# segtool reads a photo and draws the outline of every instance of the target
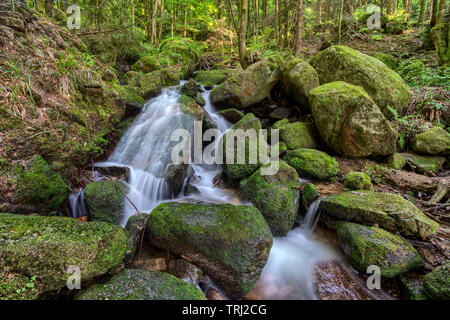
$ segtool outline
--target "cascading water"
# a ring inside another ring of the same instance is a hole
[[[70,194],[69,197],[69,201],[70,209],[72,217],[76,219],[81,218],[87,216],[87,210],[86,205],[84,199],[84,190],[80,190],[82,191],[77,191]]]

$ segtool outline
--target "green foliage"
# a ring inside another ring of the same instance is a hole
[[[413,87],[425,86],[434,87],[443,87],[450,91],[450,68],[446,67],[442,67],[436,68],[426,67],[422,61],[415,58],[405,60],[401,61],[399,66],[396,70],[409,85]]]

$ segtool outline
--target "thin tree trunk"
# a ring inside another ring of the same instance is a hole
[[[302,41],[303,23],[303,0],[297,0],[297,25],[295,39],[295,53],[300,56],[301,50]]]
[[[183,37],[186,37],[187,35],[186,24],[187,26],[187,7],[185,3],[184,7],[183,18]]]
[[[342,20],[343,12],[344,0],[340,0],[340,5],[338,26],[338,43],[340,46],[341,42],[341,32]]]
[[[154,0],[153,5],[151,20],[151,36],[150,41],[152,44],[156,44],[157,40],[157,33],[156,26],[157,26],[156,22],[158,5],[159,5],[159,0]]]
[[[133,34],[135,31],[135,27],[134,29],[135,23],[135,13],[134,0],[131,0],[131,18],[132,30]]]
[[[316,7],[316,15],[317,13],[316,20],[316,24],[319,25],[321,24],[321,8],[322,10],[321,4],[321,0],[317,0]]]
[[[437,16],[436,20],[436,24],[443,24],[444,20],[444,17],[447,5],[447,0],[440,0]]]
[[[420,5],[420,11],[418,21],[419,25],[423,24],[423,23],[425,19],[426,7],[427,7],[426,4],[427,0],[421,0]]]
[[[240,0],[240,20],[238,37],[239,45],[239,57],[241,65],[243,69],[246,69],[248,65],[247,64],[245,57],[246,51],[246,36],[248,21],[248,0]]]
[[[164,17],[164,0],[160,0],[160,23],[158,37],[158,42],[157,40],[158,44],[162,37],[163,28],[164,24],[163,25]]]
[[[45,0],[45,12],[48,16],[52,17],[53,15],[53,0]]]
[[[279,1],[281,0],[275,0],[275,10],[276,18],[275,16],[276,27],[276,31],[278,40],[278,44],[281,44],[281,37],[280,22],[280,18]]]
[[[433,0],[432,10],[432,14],[430,24],[430,28],[434,27],[436,24],[437,17],[439,6],[439,0]]]

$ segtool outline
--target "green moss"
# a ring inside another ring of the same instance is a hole
[[[128,85],[124,86],[118,86],[117,91],[119,98],[127,104],[135,104],[139,106],[143,107],[144,101],[144,99],[139,95],[139,91],[140,89],[136,87]]]
[[[307,210],[312,203],[320,197],[320,195],[315,185],[311,183],[308,183],[302,188],[301,193],[301,199],[303,207]]]
[[[95,285],[83,291],[75,297],[76,300],[204,300],[204,296],[201,291],[185,281],[177,278],[167,273],[157,271],[135,270],[127,269],[122,273],[115,276],[104,284]]]
[[[250,201],[258,208],[268,224],[274,236],[285,236],[292,228],[294,224],[298,209],[299,191],[291,187],[299,185],[299,178],[296,171],[284,161],[279,161],[277,164],[272,161],[265,164],[249,177],[240,181],[240,185],[239,192],[242,197]],[[278,170],[275,175],[262,175],[261,170],[269,167],[272,165],[278,165]]]
[[[316,149],[318,145],[315,138],[318,135],[316,131],[313,123],[295,122],[283,124],[278,122],[273,125],[275,126],[276,124],[280,131],[279,135],[281,141],[285,143],[288,149],[292,150],[302,148]]]
[[[197,83],[192,79],[191,79],[185,83],[181,88],[181,93],[190,97],[193,98],[197,96]]]
[[[203,120],[204,114],[204,110],[197,104],[195,100],[188,96],[184,95],[183,95],[179,98],[178,102],[182,111],[186,114],[193,116],[196,120],[201,121]]]
[[[446,158],[442,157],[435,156],[431,156],[419,155],[410,153],[406,154],[407,153],[403,153],[399,155],[401,155],[414,166],[413,169],[418,172],[421,173],[431,172],[436,173],[442,170],[443,166],[446,162]]]
[[[142,72],[132,71],[128,71],[123,77],[127,85],[136,87],[140,87],[140,84],[141,78],[143,74]]]
[[[86,204],[91,220],[97,220],[107,222],[113,224],[118,224],[122,219],[124,211],[125,200],[123,194],[126,190],[125,185],[119,181],[114,182],[110,181],[100,181],[89,183],[84,190],[84,196]]]
[[[161,92],[162,86],[161,76],[161,72],[162,71],[159,70],[144,74],[142,77],[141,80],[141,85],[140,94],[144,99],[148,99],[152,97],[156,96]]]
[[[440,127],[434,127],[422,133],[417,135],[414,139],[413,146],[413,150],[419,153],[427,154],[432,155],[450,155],[450,135],[447,131]]]
[[[409,270],[423,266],[424,263],[414,247],[407,241],[403,238],[380,228],[374,227],[368,227],[353,223],[343,222],[337,223],[337,232],[340,244],[343,250],[351,259],[353,265],[362,272],[366,272],[368,266],[375,265],[381,268],[381,276],[390,278],[394,277]]]
[[[165,86],[171,86],[178,85],[180,81],[180,74],[178,70],[174,67],[169,67],[167,68],[161,69],[161,75],[162,85]]]
[[[59,175],[55,172],[52,169],[42,157],[38,155],[36,155],[27,163],[25,168],[19,175],[17,181],[17,196],[25,203],[33,204],[47,208],[49,210],[55,210],[61,207],[67,196],[68,187]]]
[[[195,78],[196,82],[202,85],[210,86],[217,85],[223,82],[227,79],[227,74],[225,71],[219,70],[202,70],[198,71]]]
[[[424,291],[426,296],[431,299],[438,300],[450,300],[450,262],[448,261],[435,269],[424,277]]]
[[[121,265],[128,248],[128,239],[126,233],[122,228],[101,222],[92,222],[88,223],[69,218],[0,214],[0,270],[8,270],[13,273],[28,277],[36,276],[36,294],[57,290],[65,287],[68,276],[67,267],[71,265],[79,266],[81,272],[81,282],[104,274]]]
[[[344,181],[344,186],[350,189],[355,190],[365,190],[374,191],[373,188],[370,177],[366,174],[362,172],[350,172],[345,176]]]
[[[397,170],[402,169],[407,163],[407,159],[397,153],[395,153],[391,155],[388,161],[387,167],[392,169]]]
[[[246,294],[258,279],[261,272],[267,260],[272,244],[272,235],[268,226],[260,212],[254,206],[236,206],[228,204],[216,205],[181,203],[170,202],[161,204],[153,210],[149,216],[146,229],[148,237],[154,245],[185,256],[209,275],[221,285],[231,297],[236,298]]]
[[[288,151],[284,159],[287,163],[297,170],[297,171],[301,176],[302,174],[322,179],[328,179],[337,175],[339,171],[339,166],[336,160],[325,153],[317,150],[311,149],[304,149],[303,148],[290,151]]]
[[[435,233],[439,226],[437,223],[429,218],[423,213],[411,202],[398,195],[388,193],[360,192],[351,191],[329,196],[323,199],[320,206],[322,211],[338,219],[360,223],[367,223],[376,224],[383,228],[392,232],[400,232],[403,236],[426,238]]]
[[[168,66],[171,62],[167,58],[163,57],[160,55],[149,55],[141,58],[133,65],[131,69],[135,71],[146,73],[152,72]]]
[[[393,70],[395,70],[396,69],[398,64],[397,61],[392,55],[380,52],[379,52],[372,56],[375,58],[376,58],[385,64],[390,68]]]

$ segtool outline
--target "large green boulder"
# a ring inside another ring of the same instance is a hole
[[[392,118],[392,114],[387,107],[390,106],[394,108],[398,114],[403,114],[412,98],[412,94],[404,80],[394,71],[378,59],[367,55],[346,46],[336,45],[330,47],[316,55],[310,60],[310,64],[314,67],[318,74],[321,84],[336,81],[344,81],[354,85],[363,87],[365,91],[369,94],[378,106],[385,117]]]
[[[18,174],[16,183],[17,187],[17,196],[22,203],[32,204],[47,210],[56,210],[62,206],[67,196],[68,187],[59,174],[56,173],[40,155],[36,155],[22,167],[18,168],[19,173]]]
[[[163,57],[159,55],[148,55],[139,59],[132,67],[132,71],[142,72],[145,73],[149,73],[160,69],[168,66],[170,62],[168,59]]]
[[[248,67],[247,69],[237,73],[215,88],[211,91],[210,96],[212,104],[219,108],[231,108],[244,109],[260,102],[269,96],[272,88],[281,79],[281,74],[279,66],[275,63],[268,60],[262,60]]]
[[[406,159],[417,173],[425,173],[430,172],[437,173],[441,170],[446,161],[446,157],[432,156],[421,155],[410,153],[401,153],[400,155]]]
[[[397,133],[390,125],[377,106],[365,91],[360,87],[355,86],[341,81],[325,84],[310,91],[310,101],[314,120],[317,128],[324,142],[337,153],[347,157],[355,158],[360,157],[388,155],[393,153],[396,147]]]
[[[288,62],[285,67],[282,74],[284,89],[289,98],[299,105],[303,110],[308,111],[310,110],[309,103],[309,91],[319,86],[319,78],[316,71],[314,69],[309,63],[299,58],[294,58]]]
[[[350,189],[355,190],[365,190],[374,191],[372,183],[370,178],[366,173],[360,172],[353,172],[353,171],[348,173],[345,177],[343,182],[344,186]]]
[[[97,284],[92,286],[78,294],[75,298],[77,300],[204,300],[203,292],[185,281],[165,272],[127,269],[120,274],[116,275],[104,284]]]
[[[153,210],[149,216],[146,230],[148,238],[153,245],[185,257],[208,274],[232,298],[238,298],[248,293],[258,279],[267,261],[272,245],[273,239],[269,227],[260,212],[254,206],[236,206],[229,204],[213,205],[169,202],[161,204]]]
[[[397,60],[392,55],[380,52],[377,53],[372,56],[385,64],[391,69],[394,70],[397,68],[398,64]]]
[[[84,190],[84,197],[88,211],[91,220],[97,220],[107,222],[112,224],[116,224],[120,223],[123,217],[125,201],[124,194],[126,191],[125,185],[119,181],[98,181],[96,182],[92,182],[87,185]]]
[[[182,94],[188,96],[192,98],[195,98],[197,95],[197,84],[195,80],[191,79],[181,86],[181,90],[180,90]]]
[[[248,113],[225,134],[223,139],[224,169],[226,176],[233,180],[241,179],[249,176],[259,168],[262,164],[259,154],[260,152],[267,154],[267,146],[266,141],[260,141],[259,136],[259,132],[262,128],[260,120],[251,113]],[[238,149],[239,141],[245,144],[245,154],[238,153]],[[256,151],[256,162],[250,155],[250,151]],[[250,137],[254,137],[251,139],[245,138],[246,132]],[[231,148],[227,147],[227,144],[235,147]],[[233,160],[228,162],[227,159]],[[253,144],[254,148],[250,148]]]
[[[34,288],[23,286],[18,297],[26,296],[33,288],[33,296],[36,297],[44,293],[54,292],[66,286],[67,280],[71,274],[67,271],[69,266],[76,266],[80,269],[82,282],[105,274],[122,265],[129,244],[126,232],[123,228],[100,222],[83,222],[70,218],[0,214],[0,292],[6,289],[18,287],[16,281],[20,282],[25,279],[29,283],[34,283]],[[2,272],[13,275],[12,277],[1,277]],[[2,292],[2,296],[8,296],[15,293]]]
[[[162,87],[161,72],[162,71],[158,70],[142,75],[140,83],[141,83],[140,94],[144,99],[148,99],[156,96],[161,93]]]
[[[198,71],[195,78],[196,82],[200,84],[200,85],[211,86],[220,84],[226,80],[227,78],[227,74],[225,71],[219,70],[201,70],[199,71]]]
[[[299,185],[299,178],[296,170],[289,166],[286,162],[277,160],[277,163],[273,161],[266,163],[248,178],[241,180],[240,184],[239,193],[243,198],[251,201],[256,208],[258,208],[268,224],[274,236],[285,236],[292,229],[297,215],[299,200],[299,190],[291,187]],[[261,170],[277,164],[278,168],[276,173],[271,175],[265,174]]]
[[[174,86],[179,84],[180,80],[180,74],[178,70],[174,67],[166,67],[168,68],[161,69],[161,77],[162,85],[165,86]]]
[[[398,195],[387,193],[381,193],[354,191],[350,191],[339,194],[332,195],[325,198],[321,201],[320,208],[323,212],[338,219],[359,223],[372,224],[376,224],[380,227],[395,233],[398,232],[407,237],[416,237],[425,239],[435,233],[439,226],[435,221],[430,219],[411,202]]]
[[[337,232],[340,245],[346,255],[350,258],[353,265],[364,274],[369,266],[374,265],[380,267],[382,277],[391,278],[415,268],[423,266],[424,263],[414,247],[406,240],[400,236],[391,233],[383,229],[375,227],[369,227],[353,223],[345,222],[339,222],[337,225]]]
[[[442,155],[446,156],[450,155],[450,134],[445,130],[439,127],[434,127],[422,133],[417,135],[414,139],[413,145],[413,149],[415,152],[432,155]]]
[[[279,130],[279,135],[280,141],[284,142],[289,150],[292,150],[300,148],[308,148],[313,149],[317,148],[318,144],[316,140],[318,134],[315,127],[313,123],[307,122],[292,122],[276,126]]]
[[[182,112],[186,115],[188,115],[192,117],[195,121],[203,121],[204,113],[205,113],[203,109],[197,103],[194,99],[188,96],[183,94],[178,100],[178,103]]]
[[[289,165],[296,169],[299,175],[305,175],[316,178],[321,179],[328,179],[337,175],[339,171],[339,166],[336,160],[325,153],[321,151],[313,149],[305,149],[301,148],[296,150],[288,151],[284,159]]]
[[[143,108],[145,100],[140,96],[140,89],[141,88],[130,85],[126,85],[124,86],[118,86],[117,89],[118,98],[126,105],[129,110],[132,106],[135,110],[139,110]]]
[[[388,160],[387,167],[391,169],[398,170],[402,169],[407,163],[408,162],[407,159],[400,154],[396,152],[390,156]]]
[[[447,262],[433,270],[433,271],[425,275],[423,284],[424,288],[425,295],[430,299],[439,300],[450,300],[450,261]]]

